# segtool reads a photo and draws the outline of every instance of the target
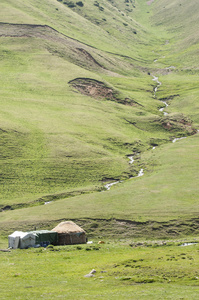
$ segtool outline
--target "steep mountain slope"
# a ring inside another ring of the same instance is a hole
[[[40,1],[30,0],[8,1],[2,0],[0,4],[1,21],[0,26],[0,57],[1,99],[0,103],[1,167],[1,195],[0,201],[2,224],[11,218],[32,220],[39,222],[46,219],[46,211],[49,219],[99,217],[121,217],[125,219],[135,219],[139,217],[157,219],[156,213],[167,219],[180,216],[190,217],[193,211],[197,212],[197,191],[195,166],[198,166],[196,150],[198,143],[197,129],[199,124],[198,103],[198,32],[192,27],[198,20],[198,2],[174,1],[99,1],[86,0],[77,2],[49,0]],[[57,200],[46,210],[46,206],[6,212],[6,209],[41,204],[51,200]],[[103,190],[106,182],[125,180],[121,185],[103,193],[95,192]],[[174,145],[171,142],[174,138],[195,135]],[[95,191],[92,195],[80,196],[68,200],[65,198]],[[145,175],[139,178],[128,179],[137,175],[142,168]],[[176,181],[170,175],[174,164]],[[75,214],[75,208],[84,205],[82,211]],[[186,180],[186,171],[189,164],[189,180]],[[163,112],[158,110],[166,105],[170,104]],[[130,163],[130,156],[134,156],[135,161]],[[182,149],[189,151],[189,158]],[[162,190],[166,181],[166,193]],[[177,161],[180,152],[182,159]],[[188,17],[192,11],[193,18]],[[159,149],[151,149],[159,145]]]
[[[156,28],[160,27],[165,29],[169,33],[171,38],[167,42],[171,45],[170,49],[170,53],[169,57],[166,57],[167,61],[172,54],[173,63],[181,68],[185,69],[198,70],[198,64],[195,58],[198,57],[198,51],[199,33],[197,29],[199,21],[198,8],[198,4],[197,0],[191,1],[190,2],[177,0],[175,1],[166,1],[162,0],[158,1],[155,7],[153,20],[153,24]]]
[[[119,10],[107,1],[99,5],[106,5],[103,11],[99,10],[101,6],[96,6],[97,1],[84,1],[85,5],[83,7],[75,6],[75,8],[71,8],[66,4],[67,2],[54,1],[54,0],[49,1],[45,0],[41,5],[40,1],[31,1],[25,2],[22,0],[16,2],[12,0],[8,2],[3,0],[1,4],[3,15],[2,21],[6,22],[40,24],[48,25],[69,36],[95,47],[101,48],[104,50],[115,52],[116,50],[115,46],[117,46],[117,52],[126,52],[131,51],[130,45],[136,42],[137,38],[139,43],[141,36],[143,40],[147,36],[143,29],[140,27],[141,35],[138,39],[137,36],[134,32],[139,25],[135,22],[125,13],[125,14]],[[123,22],[129,20],[130,29],[126,28],[128,24],[123,25]],[[132,36],[133,42],[128,38]],[[114,31],[110,33],[106,31],[109,30]],[[123,43],[128,42],[129,46]]]
[[[151,135],[155,130],[155,126],[143,133],[143,127],[148,117],[153,121],[156,117],[147,108],[153,101],[152,93],[146,90],[151,88],[149,82],[145,88],[145,94],[149,94],[150,104],[146,95],[137,88],[143,99],[133,100],[131,92],[122,91],[110,81],[109,88],[113,90],[115,94],[114,99],[106,100],[97,95],[93,98],[82,96],[68,83],[76,78],[91,78],[105,83],[108,75],[118,75],[109,71],[109,64],[116,72],[118,67],[126,72],[128,64],[116,58],[110,59],[106,54],[101,58],[102,54],[98,51],[93,50],[84,45],[58,34],[48,27],[21,25],[14,25],[2,24],[1,29],[3,42],[2,47],[2,76],[4,84],[2,94],[3,99],[2,104],[1,120],[2,150],[2,175],[3,189],[7,191],[1,194],[6,206],[9,199],[13,201],[12,194],[16,202],[27,201],[27,196],[35,199],[35,195],[63,191],[69,188],[75,188],[94,184],[106,178],[119,178],[123,172],[129,173],[128,160],[124,157],[140,143],[142,148],[148,143]],[[140,120],[139,115],[142,111],[146,117],[140,129],[131,124],[131,113],[135,114],[134,123]],[[142,135],[148,136],[148,140],[140,141]],[[93,70],[101,73],[101,75],[91,72]],[[165,137],[170,135],[165,130]],[[159,133],[155,133],[159,139]]]

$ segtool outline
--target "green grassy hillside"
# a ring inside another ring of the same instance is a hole
[[[2,0],[0,4],[0,71],[1,85],[0,118],[0,168],[1,172],[0,199],[0,227],[13,228],[12,221],[32,224],[71,218],[75,219],[98,218],[109,219],[169,221],[173,219],[198,217],[198,189],[197,180],[198,158],[197,150],[199,121],[198,108],[198,32],[195,25],[198,21],[198,5],[196,1],[189,3],[185,1],[98,1],[86,0],[77,2],[73,1],[24,1]],[[106,192],[104,185],[115,181],[123,181]],[[166,105],[161,101],[166,101],[169,106],[165,108],[166,115],[158,109]],[[175,143],[170,143],[175,137],[188,137]],[[144,176],[137,178],[140,169],[144,169]],[[135,160],[131,165],[128,157],[133,155]],[[158,77],[161,84],[153,80],[152,75]],[[43,204],[47,201],[54,201],[47,206]]]
[[[199,2],[182,0],[84,0],[80,1],[56,0],[0,0],[0,213],[0,286],[2,299],[97,299],[103,297],[107,299],[198,299],[198,237],[199,231],[198,180],[199,158],[198,153],[199,143],[198,34]],[[85,229],[92,244],[20,250],[5,250],[9,234],[16,230],[51,229],[61,221],[71,219]],[[97,273],[91,278],[85,277],[94,267]],[[99,240],[106,242],[98,245]]]

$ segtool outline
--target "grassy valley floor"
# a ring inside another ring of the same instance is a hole
[[[2,299],[8,299],[12,298],[19,299],[58,299],[58,298],[65,299],[69,298],[76,299],[100,299],[102,298],[115,299],[196,299],[199,290],[198,255],[199,248],[197,244],[183,247],[183,240],[177,242],[167,241],[162,244],[157,241],[143,244],[139,243],[132,244],[130,241],[123,243],[121,241],[115,242],[108,242],[98,245],[97,241],[90,245],[85,245],[56,247],[22,250],[16,250],[5,253],[0,252],[1,262],[1,295]],[[84,277],[94,269],[97,272],[91,277]]]

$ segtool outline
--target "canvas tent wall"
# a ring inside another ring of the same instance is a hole
[[[53,231],[45,230],[38,230],[36,231],[31,231],[30,233],[34,234],[36,240],[36,244],[40,244],[41,246],[45,246],[51,244],[56,245],[58,241],[58,233]]]
[[[58,242],[58,236],[57,232],[50,231],[46,230],[42,230],[38,231],[33,231],[27,232],[15,231],[13,234],[9,235],[8,240],[9,247],[14,249],[19,248],[23,249],[31,247],[35,247],[37,245],[46,246],[50,244],[56,245]]]
[[[35,245],[35,240],[36,242],[35,236],[31,233],[27,232],[15,231],[14,233],[8,236],[8,239],[9,247],[14,249],[19,248],[23,249],[26,248],[30,247]]]
[[[55,227],[52,231],[56,231],[58,234],[58,245],[64,245],[77,244],[81,244],[86,243],[86,234],[84,230],[73,222],[71,221],[64,221],[66,222],[62,222]]]
[[[15,232],[8,236],[8,247],[10,248],[17,249],[19,247],[20,237],[22,234],[23,236],[23,232],[19,231],[15,231]]]
[[[29,232],[25,232],[21,234],[20,237],[19,248],[24,249],[35,246],[36,244],[36,240],[35,235]]]

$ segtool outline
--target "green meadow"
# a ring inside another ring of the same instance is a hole
[[[129,241],[124,244],[112,243],[74,246],[40,249],[17,250],[1,255],[1,295],[2,299],[30,299],[65,299],[69,298],[76,299],[97,299],[101,298],[118,299],[197,299],[198,291],[198,244],[193,244],[192,246],[182,247],[183,241],[173,242],[169,242],[162,245],[156,242],[152,243],[147,243],[141,246],[132,246]],[[84,277],[94,269],[96,271],[91,278]]]
[[[198,242],[199,226],[198,212],[199,127],[198,50],[199,33],[197,29],[199,5],[197,0],[158,0],[151,1],[139,0],[104,0],[100,1],[88,0],[77,1],[37,0],[1,0],[0,7],[0,222],[0,246],[2,250],[7,248],[7,236],[16,230],[51,229],[62,220],[72,220],[85,229],[93,244],[87,245],[33,249],[1,252],[1,298],[32,299],[53,299],[57,298],[88,299],[95,298],[122,299],[196,299],[198,291],[198,244],[180,248],[182,242]],[[83,277],[94,268],[98,272],[91,278]],[[118,182],[108,189],[104,185]],[[104,240],[106,244],[98,245],[98,240]]]

